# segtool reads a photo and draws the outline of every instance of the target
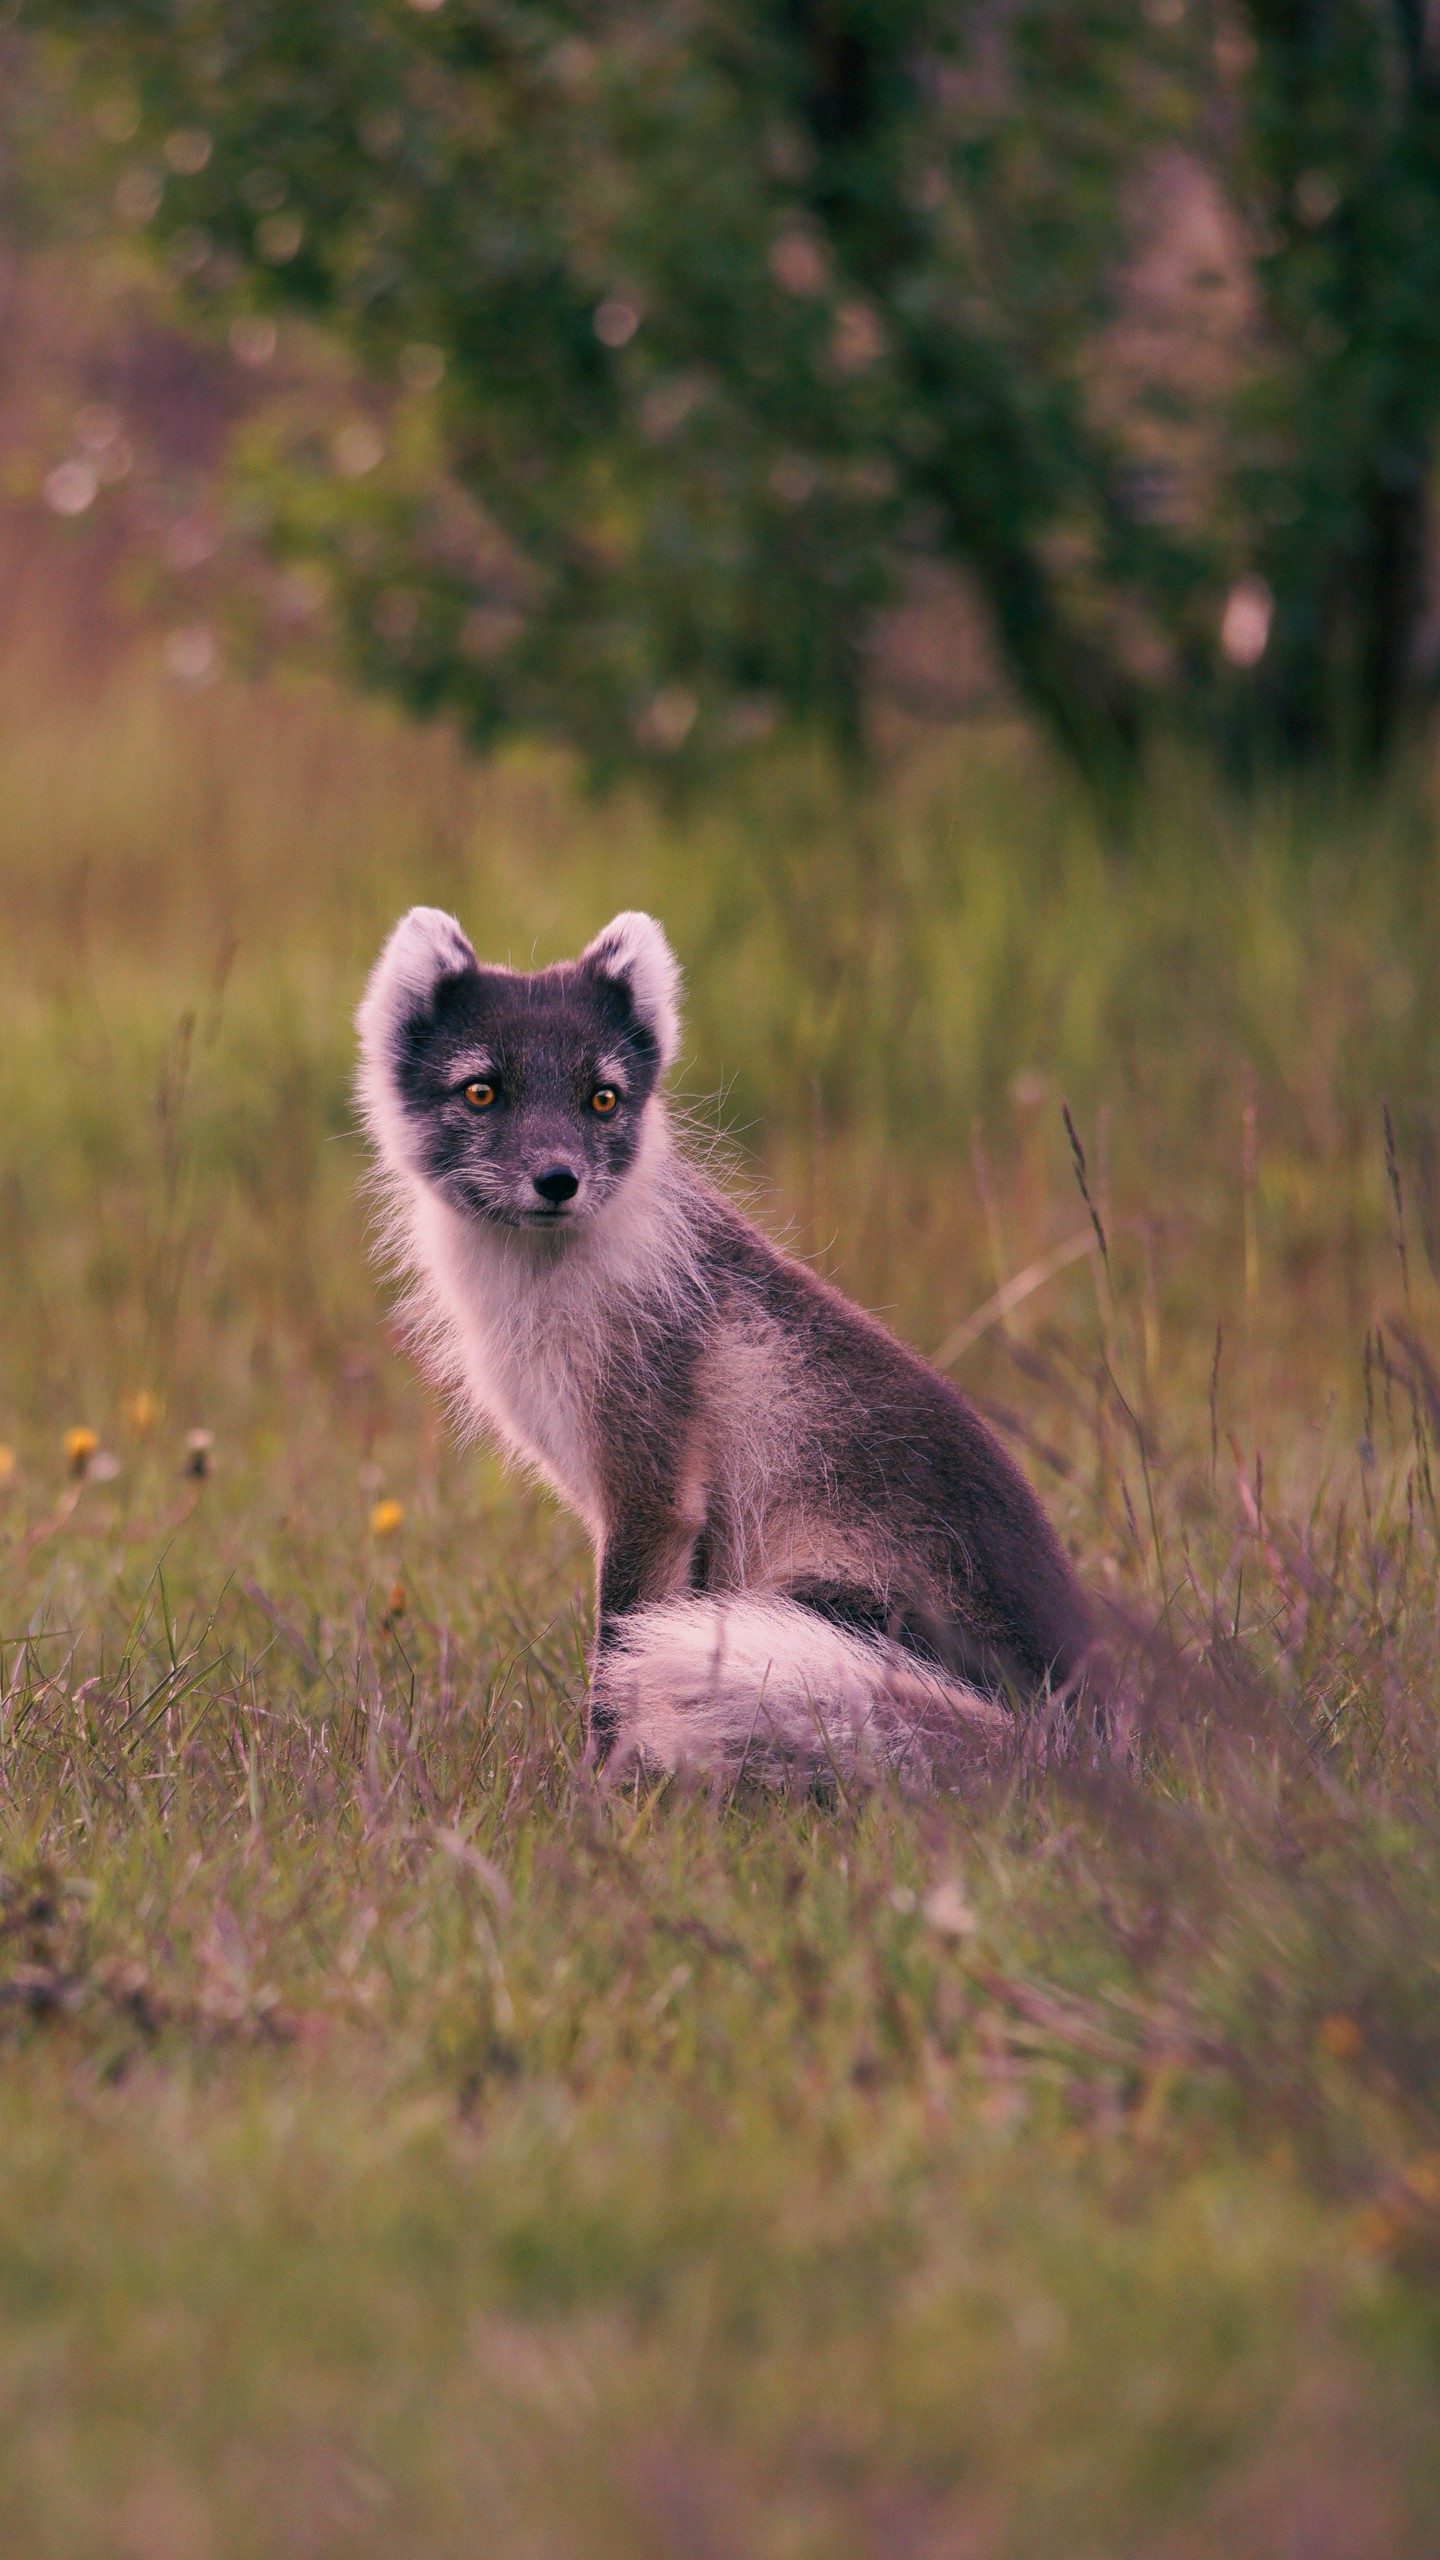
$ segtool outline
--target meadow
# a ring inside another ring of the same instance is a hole
[[[1021,732],[998,727],[897,754],[862,791],[778,757],[714,809],[586,798],[559,764],[519,751],[492,766],[315,683],[176,689],[143,654],[68,684],[34,647],[0,668],[0,2455],[5,2547],[44,2560],[489,2554],[504,2560],[1394,2560],[1432,2550],[1440,2464],[1440,1517],[1440,961],[1429,775],[1410,774],[1381,806],[1276,796],[1245,812],[1185,765],[1160,777],[1121,847]],[[662,916],[689,975],[686,1107],[765,1221],[953,1371],[1010,1440],[1095,1585],[1156,1641],[1130,1753],[1063,1755],[1022,1731],[1012,1764],[964,1795],[597,1792],[581,1768],[589,1561],[574,1525],[451,1432],[395,1347],[367,1246],[350,1091],[352,1006],[385,927],[416,896],[455,907],[487,954],[555,958],[632,903]]]

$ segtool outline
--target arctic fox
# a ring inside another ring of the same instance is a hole
[[[1030,1488],[960,1392],[809,1269],[780,1251],[686,1159],[657,1089],[679,1043],[679,969],[660,925],[641,912],[620,913],[576,960],[529,974],[479,962],[458,922],[422,906],[400,920],[374,968],[359,1010],[359,1102],[378,1160],[384,1247],[409,1276],[408,1333],[422,1363],[473,1423],[487,1426],[582,1518],[597,1551],[598,1603],[590,1724],[598,1763],[762,1776],[891,1769],[921,1780],[985,1751],[1012,1724],[1007,1699],[1075,1683],[1093,1634],[1090,1606]]]

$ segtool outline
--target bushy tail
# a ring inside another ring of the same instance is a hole
[[[893,1773],[921,1785],[952,1769],[981,1766],[1000,1753],[1015,1727],[1006,1709],[882,1639],[844,1628],[784,1596],[734,1596],[685,1598],[639,1609],[607,1640],[597,1664],[593,1689],[594,1728],[610,1774],[625,1775],[637,1767],[732,1778],[742,1774],[766,1781]]]

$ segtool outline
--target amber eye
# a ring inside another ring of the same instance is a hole
[[[591,1099],[591,1109],[602,1116],[612,1113],[616,1108],[619,1098],[617,1089],[607,1086],[602,1086],[595,1091]]]
[[[484,1080],[473,1080],[463,1087],[463,1097],[468,1106],[477,1111],[484,1111],[491,1107],[496,1099],[496,1090],[492,1084]]]

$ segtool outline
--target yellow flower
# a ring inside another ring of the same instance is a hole
[[[99,1448],[99,1437],[93,1430],[83,1426],[73,1426],[65,1432],[63,1445],[66,1459],[73,1476],[80,1478],[86,1474],[90,1461]]]
[[[389,1616],[394,1619],[404,1615],[408,1605],[408,1597],[405,1584],[398,1582],[392,1588],[389,1596],[388,1611]]]
[[[146,1388],[140,1388],[126,1395],[122,1404],[125,1420],[138,1437],[148,1436],[155,1428],[161,1416],[161,1401],[154,1392]]]
[[[0,1485],[8,1483],[15,1474],[18,1462],[14,1449],[7,1444],[0,1443]]]
[[[1363,2050],[1364,2036],[1359,2022],[1349,2014],[1337,2013],[1323,2018],[1317,2032],[1317,2040],[1322,2050],[1329,2058],[1343,2063],[1354,2062]]]
[[[405,1514],[404,1505],[392,1497],[386,1497],[376,1502],[370,1512],[370,1530],[376,1537],[385,1538],[394,1535],[403,1525]]]

